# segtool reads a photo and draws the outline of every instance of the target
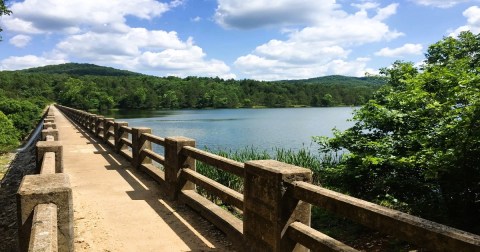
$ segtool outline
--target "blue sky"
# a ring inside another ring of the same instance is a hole
[[[475,33],[480,32],[480,0],[405,0],[401,1],[301,0],[174,0],[167,1],[143,0],[26,0],[6,2],[14,14],[0,18],[3,40],[0,44],[0,70],[14,70],[46,65],[70,62],[91,63],[160,76],[215,76],[238,79],[249,78],[261,80],[300,79],[336,74],[352,76],[362,76],[367,72],[375,75],[380,67],[386,67],[398,59],[420,64],[429,45],[447,36],[456,36],[460,31],[469,30]]]

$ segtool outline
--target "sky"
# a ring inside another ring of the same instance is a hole
[[[19,1],[7,0],[7,5],[13,14],[0,17],[0,25],[3,29],[0,45],[0,70],[15,70],[71,62],[96,64],[158,76],[201,76],[240,79],[270,80],[303,79],[329,75],[363,76],[367,73],[376,75],[380,68],[389,66],[396,60],[410,61],[420,65],[429,46],[447,36],[455,36],[465,30],[480,33],[480,0],[399,0],[395,1],[345,0],[120,0],[31,0]]]

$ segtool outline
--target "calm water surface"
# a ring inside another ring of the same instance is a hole
[[[253,147],[270,152],[276,148],[280,148],[297,150],[304,147],[314,151],[318,148],[312,141],[312,136],[332,136],[332,128],[343,130],[353,125],[353,123],[346,121],[352,117],[352,113],[355,108],[347,107],[337,107],[333,108],[294,108],[272,109],[227,109],[205,110],[176,110],[136,111],[128,110],[112,111],[108,116],[123,121],[127,121],[131,127],[150,127],[154,134],[162,137],[171,136],[183,136],[195,139],[198,147],[203,148],[207,147],[212,150],[233,150]]]

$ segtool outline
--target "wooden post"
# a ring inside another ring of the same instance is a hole
[[[181,151],[184,146],[190,146],[195,147],[195,140],[193,139],[182,137],[167,137],[165,140],[165,180],[169,199],[174,200],[178,199],[178,192],[181,190],[194,190],[195,186],[192,182],[180,181],[179,177],[179,173],[180,169],[186,168],[196,170],[196,164],[193,158],[182,155]]]
[[[151,150],[152,146],[150,142],[146,141],[142,141],[141,136],[144,133],[150,133],[152,132],[150,128],[133,128],[132,131],[132,163],[133,167],[138,168],[143,163],[151,163],[150,159],[143,161],[145,160],[140,160],[140,153],[143,149],[147,149]]]
[[[289,224],[296,220],[310,226],[311,209],[311,205],[307,203],[296,200],[292,195],[292,190],[287,186],[290,182],[297,181],[302,181],[311,182],[312,178],[312,172],[308,169],[299,167],[272,160],[263,160],[259,161],[250,161],[245,163],[244,210],[244,237],[246,247],[253,251],[308,251],[305,247],[298,245],[284,235]]]

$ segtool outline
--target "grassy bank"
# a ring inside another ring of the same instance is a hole
[[[15,155],[14,153],[2,153],[4,154],[0,154],[0,181],[2,180],[5,175],[8,171],[9,166]]]

